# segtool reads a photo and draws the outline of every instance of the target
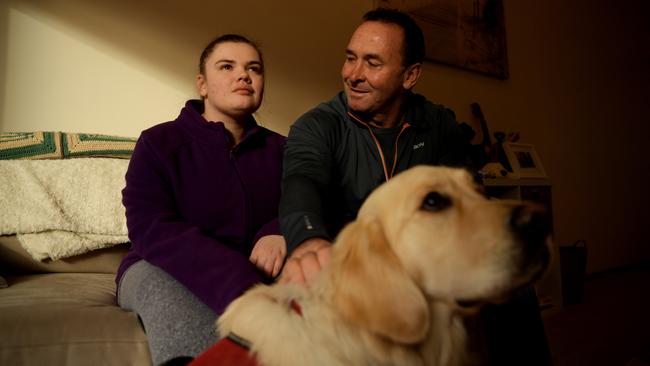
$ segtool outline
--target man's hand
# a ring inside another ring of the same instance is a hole
[[[282,267],[282,264],[286,255],[286,241],[282,235],[266,235],[257,240],[254,246],[249,259],[257,268],[261,270],[269,276],[273,278],[278,275]]]
[[[321,238],[312,238],[303,242],[298,246],[287,260],[279,280],[280,283],[295,283],[303,285],[309,284],[316,276],[330,261],[332,246],[331,242]]]

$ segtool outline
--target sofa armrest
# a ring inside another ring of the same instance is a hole
[[[108,248],[93,251],[85,254],[53,261],[40,262],[33,259],[23,248],[17,238],[13,235],[7,236],[0,236],[0,275],[16,275],[21,274],[44,273],[116,273],[118,267],[129,247],[128,243],[118,245]]]

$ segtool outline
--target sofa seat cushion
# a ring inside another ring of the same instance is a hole
[[[31,256],[21,245],[15,235],[8,235],[4,236],[0,236],[0,275],[13,275],[37,273],[50,272],[77,272],[100,273],[116,273],[119,265],[122,259],[126,254],[130,245],[127,243],[107,248],[96,250],[83,254],[72,257],[60,259],[55,261],[36,261]]]
[[[7,365],[90,365],[94,364],[111,365],[146,365],[151,364],[146,338],[140,323],[135,314],[121,309],[115,302],[114,274],[75,273],[49,273],[23,276],[6,276],[9,287],[0,290],[0,364]]]

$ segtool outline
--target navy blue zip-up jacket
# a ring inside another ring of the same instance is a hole
[[[291,127],[284,156],[283,192],[280,207],[280,225],[287,242],[288,253],[304,240],[315,237],[332,240],[345,224],[355,219],[359,208],[371,191],[394,175],[413,166],[422,164],[431,165],[463,166],[467,164],[465,152],[466,144],[452,111],[428,101],[421,95],[409,94],[401,127],[396,139],[395,156],[384,157],[377,138],[369,125],[349,113],[345,93],[341,92],[328,102],[323,103],[301,116]]]
[[[282,158],[285,137],[259,126],[251,119],[241,142],[231,150],[229,146],[230,139],[222,122],[210,123],[202,117],[203,101],[195,100],[187,103],[176,120],[160,124],[143,131],[136,145],[126,176],[126,186],[123,191],[123,202],[126,209],[128,231],[132,246],[119,268],[116,279],[118,283],[125,270],[136,261],[144,259],[168,273],[219,314],[234,299],[251,286],[266,279],[248,259],[255,241],[264,235],[280,234],[277,218],[281,184]]]

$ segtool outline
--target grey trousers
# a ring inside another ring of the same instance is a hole
[[[141,320],[147,337],[152,358],[154,365],[161,365],[173,358],[186,356],[195,357],[215,343],[218,339],[215,324],[217,317],[216,313],[197,298],[192,293],[161,269],[142,260],[133,265],[125,272],[119,284],[118,303],[123,309],[135,312]]]

